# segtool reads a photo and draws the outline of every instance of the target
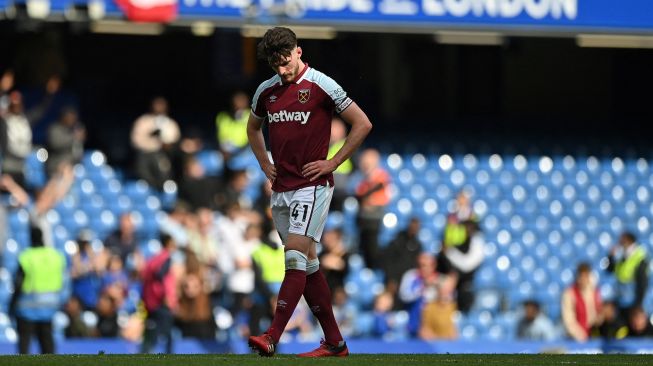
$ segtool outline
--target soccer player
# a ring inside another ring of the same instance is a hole
[[[370,131],[372,126],[367,116],[335,81],[302,61],[302,50],[293,31],[287,28],[277,27],[268,30],[258,46],[259,58],[265,59],[276,74],[259,86],[254,96],[247,131],[250,145],[263,171],[272,184],[273,193],[271,203],[274,223],[285,245],[285,275],[279,292],[275,314],[271,326],[263,335],[250,337],[248,344],[262,356],[272,356],[286,325],[302,295],[321,324],[325,337],[317,349],[298,356],[311,357],[347,356],[349,352],[339,330],[332,311],[330,290],[319,268],[316,247],[324,227],[333,190],[333,171],[352,155]],[[331,159],[327,159],[332,116],[337,112],[343,120],[352,126],[345,143]],[[261,128],[267,118],[270,148],[273,162],[269,161]]]

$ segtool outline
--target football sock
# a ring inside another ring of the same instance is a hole
[[[274,340],[277,344],[301,297],[305,287],[307,278],[305,270],[289,269],[285,273],[284,279],[281,285],[278,296],[277,304],[274,317],[271,325],[267,332]]]
[[[338,346],[342,345],[343,338],[341,334],[333,313],[331,298],[331,292],[322,271],[318,271],[306,277],[306,285],[304,291],[304,296],[312,312],[318,320],[324,332],[326,342],[331,345]]]

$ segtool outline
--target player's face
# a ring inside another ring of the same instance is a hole
[[[293,81],[301,71],[300,66],[302,65],[301,58],[302,51],[300,47],[295,47],[289,56],[284,58],[275,64],[271,65],[272,69],[278,74],[285,83],[289,83]]]

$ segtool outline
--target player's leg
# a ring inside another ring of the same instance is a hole
[[[307,275],[306,286],[304,290],[304,296],[311,310],[319,322],[324,332],[325,338],[320,347],[310,352],[299,354],[300,357],[312,357],[347,356],[349,352],[341,334],[333,313],[331,292],[323,273],[319,269],[319,261],[317,257],[316,246],[314,242],[309,253],[309,260],[307,268]]]
[[[304,290],[304,296],[311,310],[320,323],[325,335],[325,340],[319,348],[314,351],[298,355],[304,357],[348,356],[348,350],[340,332],[332,310],[331,293],[323,273],[319,269],[319,262],[317,258],[316,244],[321,238],[328,214],[329,207],[333,194],[333,187],[325,186],[316,187],[315,196],[315,204],[313,208],[312,217],[307,228],[307,235],[314,240],[308,254],[309,260],[307,272],[306,286]]]
[[[285,248],[285,262],[286,268],[285,275],[280,288],[277,300],[277,304],[273,320],[271,325],[267,332],[271,336],[276,344],[279,340],[301,297],[304,291],[306,280],[306,272],[308,251],[312,242],[310,238],[300,235],[289,233]]]
[[[250,337],[248,342],[251,348],[255,349],[262,356],[272,356],[276,350],[276,346],[304,291],[306,280],[307,254],[313,239],[300,235],[289,233],[287,237],[285,248],[285,257],[286,271],[278,294],[275,312],[271,325],[263,335]]]
[[[285,256],[286,272],[279,291],[275,313],[271,326],[262,336],[254,336],[249,338],[249,345],[264,356],[270,356],[274,354],[276,346],[283,332],[303,293],[306,281],[306,269],[308,252],[313,240],[306,236],[306,226],[310,219],[310,213],[314,204],[314,186],[293,192],[273,193],[272,204],[273,221],[285,245]]]

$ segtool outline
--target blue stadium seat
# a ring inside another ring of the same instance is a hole
[[[234,156],[227,162],[227,167],[232,170],[246,170],[249,168],[258,167],[258,163],[251,149],[245,149],[245,150]]]
[[[144,200],[150,195],[155,193],[148,185],[144,180],[140,180],[138,181],[132,181],[128,182],[124,185],[123,190],[124,194],[132,200],[135,201]]]
[[[28,156],[25,163],[25,180],[28,187],[35,188],[41,188],[46,184],[47,180],[44,163],[47,158],[47,152],[42,148],[31,153]]]
[[[82,165],[85,169],[90,170],[100,170],[106,163],[106,156],[101,151],[95,150],[87,150],[84,154],[82,161]]]
[[[481,289],[476,292],[475,301],[473,307],[474,311],[488,311],[493,314],[497,314],[499,312],[501,304],[501,293],[496,290],[485,289]]]
[[[383,160],[383,164],[384,168],[386,168],[390,174],[396,174],[403,166],[403,160],[401,156],[397,154],[390,154],[384,159]]]
[[[8,268],[0,268],[0,325],[9,325],[7,324],[1,324],[4,322],[1,320],[9,320],[2,317],[8,310],[9,305],[13,291],[13,283],[12,272]]]
[[[419,153],[412,155],[409,160],[409,167],[417,174],[421,174],[427,169],[429,164],[428,160],[423,154]]]
[[[475,340],[480,337],[479,336],[479,332],[476,327],[468,322],[461,322],[458,326],[460,338],[464,340]]]
[[[474,277],[474,285],[477,290],[495,287],[498,285],[497,279],[497,275],[494,263],[489,263],[487,262],[479,268]]]
[[[365,337],[366,336],[370,336],[374,327],[374,316],[372,312],[364,311],[359,313],[355,320],[354,328],[356,333],[356,335]]]
[[[26,231],[29,226],[29,213],[24,209],[17,210],[13,210],[9,212],[8,219],[10,229],[12,233],[16,233],[22,231]]]
[[[101,211],[96,215],[91,217],[89,228],[94,232],[101,238],[105,238],[118,227],[118,217],[111,211],[107,209]]]
[[[206,175],[211,176],[217,176],[221,175],[224,167],[224,161],[222,156],[219,151],[211,150],[204,150],[197,153],[196,157],[199,163],[204,169]]]
[[[98,216],[100,213],[106,206],[104,199],[99,194],[95,194],[79,201],[81,202],[79,206],[85,213],[91,217]]]
[[[346,281],[345,290],[349,296],[349,298],[365,307],[369,307],[372,303],[375,297],[383,291],[384,286],[382,280],[375,272],[368,268],[365,268],[355,273],[351,272],[347,277]]]
[[[14,274],[18,268],[18,258],[20,250],[20,247],[17,241],[13,239],[9,239],[6,243],[1,259],[2,259],[2,265],[10,274]]]

